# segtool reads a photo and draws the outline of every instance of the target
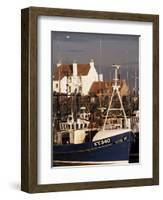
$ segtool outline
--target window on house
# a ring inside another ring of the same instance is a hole
[[[68,80],[71,84],[72,80],[71,75],[70,77],[69,75]]]
[[[83,87],[79,86],[79,92],[82,92],[82,88]]]
[[[69,86],[69,93],[71,93],[71,86]]]

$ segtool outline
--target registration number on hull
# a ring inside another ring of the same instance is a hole
[[[111,143],[111,142],[110,138],[105,138],[107,139],[100,140],[93,143],[95,147],[96,146],[99,146]]]

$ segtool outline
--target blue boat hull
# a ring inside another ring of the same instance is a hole
[[[65,164],[91,164],[95,163],[98,164],[106,162],[125,161],[129,161],[129,158],[130,146],[133,139],[133,133],[131,132],[125,132],[125,133],[114,136],[100,140],[92,142],[87,142],[80,144],[70,144],[58,145],[54,144],[53,147],[53,163],[54,165]]]

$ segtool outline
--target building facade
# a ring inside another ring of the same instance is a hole
[[[95,68],[93,59],[87,64],[78,64],[77,62],[73,62],[73,64],[66,64],[58,63],[53,74],[53,92],[62,93],[68,94],[69,95],[73,93],[81,93],[81,95],[87,95],[91,86],[94,81],[98,81],[98,74]]]

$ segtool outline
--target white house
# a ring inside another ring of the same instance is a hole
[[[86,64],[78,64],[77,62],[73,62],[73,64],[66,64],[58,63],[53,75],[53,91],[61,93],[65,93],[70,94],[74,92],[79,92],[83,95],[87,95],[91,86],[94,81],[98,81],[98,74],[95,68],[93,59],[92,61],[91,59],[90,63]]]

